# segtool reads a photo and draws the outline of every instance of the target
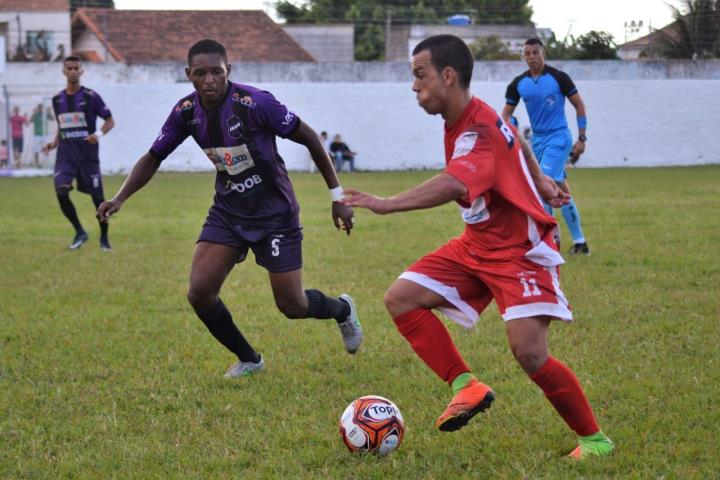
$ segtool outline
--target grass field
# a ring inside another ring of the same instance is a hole
[[[356,229],[349,238],[335,231],[330,219],[327,191],[318,175],[293,174],[305,228],[305,285],[334,295],[350,291],[358,305],[367,339],[357,356],[345,354],[337,328],[330,321],[286,320],[273,306],[266,273],[251,260],[235,269],[221,294],[245,333],[267,360],[266,372],[250,379],[229,382],[221,376],[233,360],[196,319],[184,296],[193,246],[211,199],[213,180],[211,174],[162,174],[128,203],[110,225],[114,252],[101,253],[89,196],[71,194],[92,240],[75,253],[65,250],[73,232],[59,210],[48,178],[0,180],[0,478],[166,479],[285,478],[440,479],[719,478],[720,466],[717,443],[720,436],[720,258],[720,167],[688,168],[573,170],[570,177],[593,253],[591,257],[569,258],[563,269],[563,288],[573,306],[577,321],[571,326],[553,325],[551,351],[577,371],[604,429],[619,446],[613,457],[577,464],[560,457],[574,447],[574,436],[512,359],[504,337],[503,323],[492,305],[473,332],[449,324],[450,331],[475,371],[499,396],[491,410],[453,434],[437,432],[432,425],[450,398],[450,390],[423,365],[395,329],[382,304],[384,290],[409,263],[462,230],[456,206],[382,217],[358,211]],[[375,393],[392,399],[404,414],[408,430],[402,447],[388,458],[348,454],[338,435],[338,418],[352,398]],[[430,177],[432,171],[346,174],[341,183],[377,193],[394,193]],[[107,193],[114,194],[123,178],[105,178]],[[570,243],[563,224],[564,248]]]

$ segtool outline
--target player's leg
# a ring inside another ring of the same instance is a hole
[[[68,249],[74,250],[79,248],[88,240],[88,236],[79,219],[73,203],[70,199],[69,194],[72,189],[72,182],[76,175],[75,169],[71,164],[64,162],[57,162],[55,166],[54,184],[56,195],[61,211],[71,224],[75,230],[75,235]]]
[[[336,298],[329,296],[317,289],[304,289],[302,279],[302,232],[297,230],[271,235],[252,245],[257,263],[267,269],[276,305],[287,318],[294,319],[306,318],[327,319],[335,319],[341,333],[346,350],[350,353],[355,353],[361,345],[363,334],[353,300],[348,294],[343,294]]]
[[[590,255],[590,250],[582,229],[580,214],[573,197],[571,195],[569,203],[560,208],[566,224],[573,240],[573,245],[568,253],[572,255],[575,254]],[[566,178],[563,181],[558,183],[559,187],[569,194],[571,192]]]
[[[101,249],[104,251],[111,251],[112,249],[111,245],[109,241],[109,222],[98,221],[101,233],[100,242]],[[93,195],[92,200],[96,210],[97,210],[101,203],[105,201],[104,195]]]
[[[89,194],[91,197],[96,210],[104,200],[104,192],[99,162],[82,162],[77,164],[77,179],[78,191]],[[103,251],[111,251],[111,247],[108,234],[109,230],[109,222],[103,222],[98,220],[100,231],[100,246]]]
[[[187,298],[197,315],[203,322],[214,337],[224,346],[238,357],[239,361],[228,370],[226,376],[233,377],[246,376],[263,368],[264,363],[260,355],[255,351],[236,326],[230,312],[220,298],[219,293],[227,276],[244,252],[237,247],[202,241],[202,237],[196,246],[192,262]]]
[[[601,431],[587,398],[574,372],[566,365],[549,355],[547,343],[550,317],[531,317],[514,319],[506,322],[507,337],[514,357],[526,373],[541,389],[547,398],[569,427],[575,431],[579,438],[579,446],[573,451],[572,456],[579,458],[591,455],[600,456],[609,454],[614,448],[612,441]]]
[[[488,408],[494,399],[494,392],[476,379],[455,345],[446,327],[432,310],[438,308],[466,327],[477,321],[478,314],[491,300],[489,292],[482,284],[459,268],[457,261],[451,259],[454,250],[452,246],[460,242],[452,241],[446,245],[416,262],[393,283],[385,295],[384,302],[399,331],[408,342],[417,355],[444,381],[450,385],[453,391],[453,398],[446,409],[436,422],[436,427],[443,431],[453,431],[465,426],[472,417]]]

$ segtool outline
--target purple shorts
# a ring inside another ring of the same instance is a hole
[[[302,251],[301,247],[303,236],[301,227],[284,229],[280,228],[264,228],[262,234],[258,237],[258,230],[249,231],[247,227],[242,226],[212,207],[205,222],[197,242],[211,242],[239,249],[237,263],[243,262],[246,258],[249,248],[254,252],[256,263],[270,272],[278,273],[296,270],[302,268]]]
[[[62,187],[68,187],[72,189],[72,180],[76,179],[78,191],[89,194],[94,197],[103,197],[103,186],[99,162],[81,162],[57,161],[55,165],[54,182],[56,190]]]

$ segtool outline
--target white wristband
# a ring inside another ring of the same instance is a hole
[[[94,134],[98,140],[104,135],[103,131],[100,129],[98,129]]]
[[[342,186],[338,186],[329,190],[330,192],[331,198],[333,202],[338,202],[343,200],[344,198],[344,192]]]

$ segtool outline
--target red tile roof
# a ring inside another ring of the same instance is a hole
[[[0,11],[15,11],[19,12],[34,11],[70,11],[70,4],[69,0],[0,0]]]
[[[86,29],[90,30],[107,48],[115,60],[128,63],[186,62],[188,48],[197,41],[208,37],[217,40],[226,47],[230,62],[312,62],[316,60],[266,14],[259,10],[205,11],[159,10],[119,10],[96,8],[82,8],[77,10],[72,19],[73,42]]]

